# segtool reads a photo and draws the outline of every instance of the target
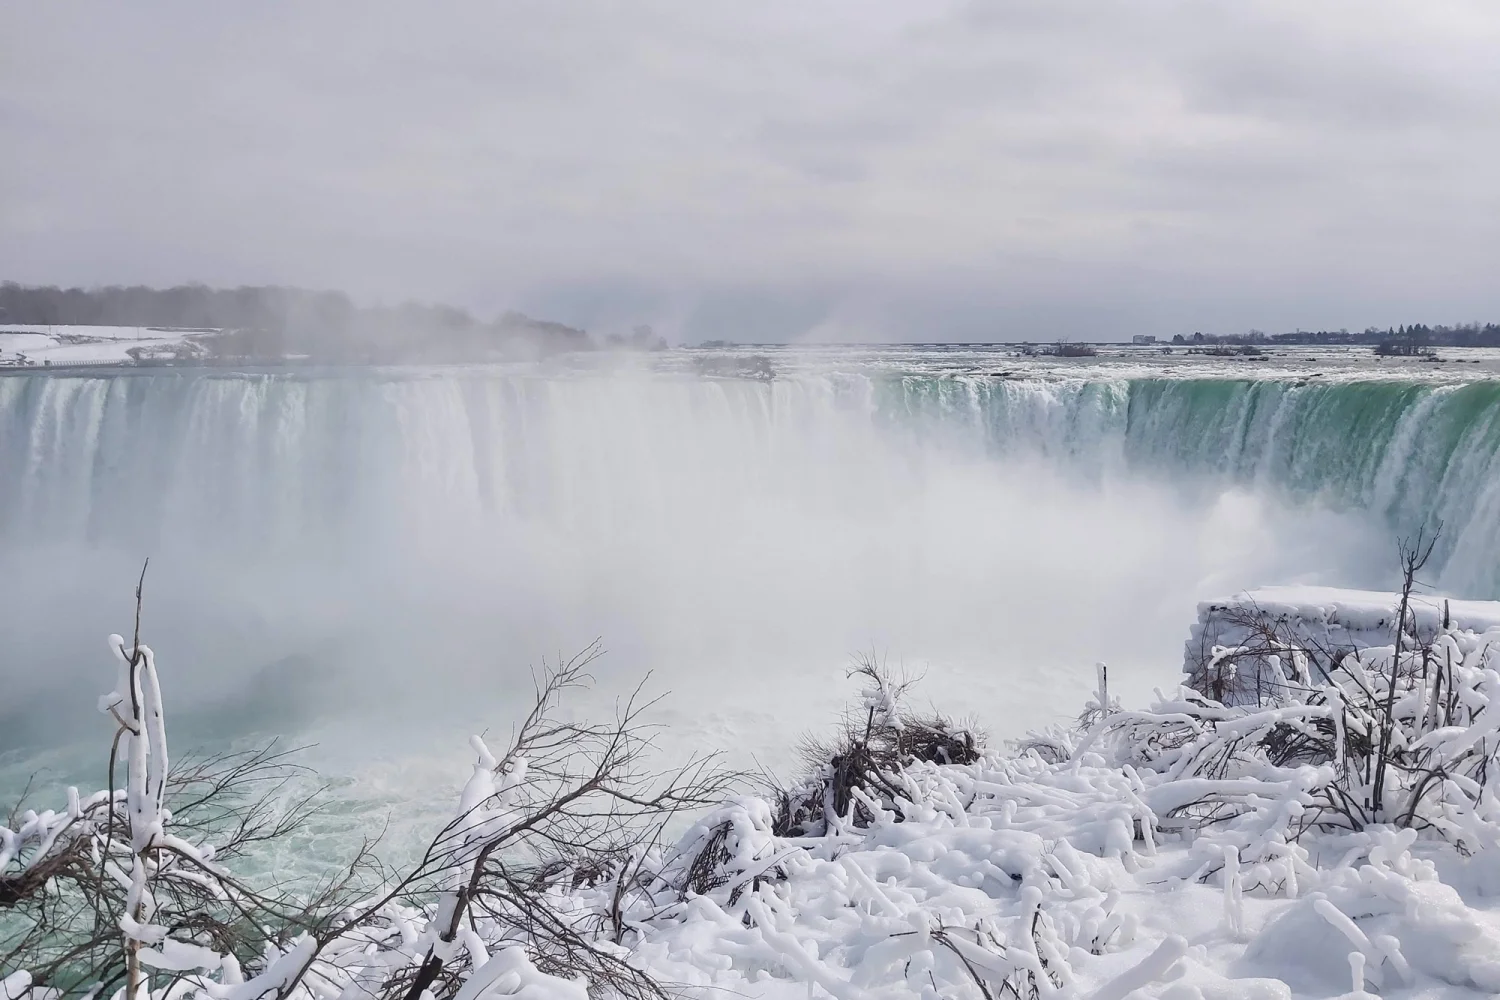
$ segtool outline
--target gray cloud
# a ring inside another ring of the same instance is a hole
[[[685,337],[904,339],[1122,336],[1134,332],[1359,325],[1500,317],[1500,187],[1491,179],[1500,156],[1500,10],[1486,0],[1032,2],[747,4],[569,2],[292,4],[33,4],[0,4],[0,277],[47,282],[281,282],[345,288],[363,299],[444,298],[485,310],[517,307],[606,330],[647,321]]]

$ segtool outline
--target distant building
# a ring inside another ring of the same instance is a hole
[[[1134,335],[1132,339],[1132,343],[1138,345],[1149,345],[1157,343],[1155,335]]]

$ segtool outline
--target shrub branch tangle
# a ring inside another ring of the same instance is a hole
[[[1111,739],[1126,758],[1176,776],[1226,781],[1251,775],[1304,784],[1308,808],[1295,819],[1299,828],[1360,830],[1382,824],[1434,832],[1467,851],[1494,839],[1489,826],[1497,801],[1488,789],[1500,726],[1500,651],[1494,638],[1454,629],[1445,604],[1440,626],[1424,633],[1415,612],[1422,571],[1433,550],[1437,535],[1423,532],[1399,544],[1402,586],[1392,620],[1392,644],[1363,650],[1310,639],[1255,608],[1228,610],[1223,618],[1249,633],[1244,643],[1210,648],[1179,698],[1147,713],[1116,712],[1094,723],[1084,740],[1084,748]],[[1197,823],[1215,823],[1243,808],[1242,799],[1205,784],[1206,795],[1176,804],[1172,811]]]
[[[864,683],[859,710],[845,716],[839,734],[829,743],[805,737],[800,751],[809,775],[799,787],[778,794],[779,808],[775,828],[779,835],[820,835],[843,825],[867,826],[872,816],[871,795],[893,800],[902,795],[898,775],[914,761],[944,764],[969,764],[978,759],[980,747],[974,732],[938,715],[919,715],[908,710],[904,703],[913,681],[896,679],[874,655],[860,656],[850,674]]]
[[[578,977],[625,998],[662,997],[664,988],[631,964],[591,926],[565,910],[558,888],[613,880],[622,896],[659,848],[664,828],[680,810],[718,804],[736,778],[707,756],[660,775],[645,766],[654,730],[641,717],[653,704],[632,693],[608,724],[581,724],[559,718],[561,699],[591,682],[586,668],[601,653],[598,644],[537,676],[532,707],[499,758],[477,736],[471,740],[477,759],[455,815],[433,838],[417,863],[402,872],[382,869],[366,842],[339,876],[317,886],[248,886],[225,865],[256,845],[290,835],[312,815],[320,789],[292,794],[300,770],[275,748],[170,762],[156,661],[137,633],[131,644],[114,635],[109,642],[121,664],[121,681],[99,706],[117,722],[107,789],[84,798],[71,788],[64,811],[16,811],[0,830],[0,969],[7,991],[47,999],[119,995],[125,1000],[204,993],[215,1000],[275,1000],[299,993],[385,997],[456,996],[481,962],[489,976]],[[115,788],[116,761],[124,763],[125,787]],[[616,908],[614,938],[625,933]]]

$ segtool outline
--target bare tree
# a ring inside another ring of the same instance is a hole
[[[1414,538],[1402,540],[1398,546],[1402,575],[1402,587],[1395,625],[1395,643],[1379,726],[1380,736],[1377,752],[1372,792],[1374,816],[1378,820],[1384,818],[1386,777],[1392,755],[1392,736],[1396,729],[1395,703],[1403,650],[1408,641],[1407,625],[1412,595],[1418,583],[1417,576],[1428,563],[1441,531],[1441,525],[1428,537],[1420,528]],[[1414,619],[1409,639],[1414,644],[1421,644]],[[1428,658],[1424,653],[1423,658],[1424,665]]]
[[[666,773],[653,772],[647,762],[655,730],[644,717],[656,702],[634,690],[605,724],[566,721],[558,710],[567,695],[592,682],[586,669],[602,653],[598,643],[535,677],[532,705],[499,758],[475,736],[476,762],[454,818],[437,831],[418,862],[400,871],[383,870],[367,841],[337,875],[319,884],[249,885],[227,865],[259,845],[291,834],[317,810],[321,787],[302,788],[307,773],[273,747],[169,762],[154,655],[139,640],[139,583],[136,638],[110,640],[121,665],[121,682],[100,706],[116,720],[106,789],[84,798],[71,791],[66,811],[16,811],[0,832],[0,905],[21,929],[0,940],[0,967],[25,970],[28,984],[69,995],[148,997],[147,966],[176,970],[148,987],[153,998],[173,989],[233,988],[247,1000],[299,997],[307,979],[389,997],[453,996],[475,972],[487,947],[518,946],[540,972],[584,976],[624,997],[661,998],[665,988],[623,959],[617,944],[623,936],[625,897],[649,892],[660,875],[645,864],[679,811],[719,803],[739,776],[721,769],[715,757],[697,757]],[[614,883],[609,912],[581,914],[559,907],[555,889],[588,881]],[[127,765],[124,788],[116,788],[117,762]]]

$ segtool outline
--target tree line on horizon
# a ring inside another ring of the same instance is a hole
[[[344,292],[281,286],[242,286],[226,290],[195,283],[161,289],[138,285],[85,288],[29,285],[0,281],[0,325],[77,326],[126,326],[222,332],[205,342],[213,354],[230,359],[277,359],[293,356],[332,362],[464,361],[508,357],[534,357],[600,347],[583,329],[507,311],[488,321],[452,305],[409,302],[393,306],[360,306]],[[1273,345],[1370,345],[1396,353],[1414,353],[1425,347],[1500,347],[1500,323],[1473,323],[1450,325],[1415,324],[1353,331],[1342,329],[1267,334],[1259,329],[1237,334],[1181,333],[1171,337],[1172,344]],[[657,350],[666,345],[649,327],[636,327],[630,335],[605,337],[604,346]]]
[[[192,283],[163,289],[140,286],[71,287],[37,286],[0,282],[0,324],[62,326],[127,326],[223,332],[204,341],[217,356],[244,359],[277,359],[293,356],[340,362],[461,361],[508,357],[533,357],[595,347],[585,330],[508,311],[487,322],[454,306],[409,302],[394,306],[360,306],[344,293],[279,286],[245,286],[225,290]]]
[[[1475,323],[1448,325],[1411,324],[1385,328],[1369,327],[1362,331],[1354,332],[1344,329],[1333,331],[1298,331],[1270,335],[1254,329],[1242,334],[1177,334],[1172,339],[1173,344],[1304,345],[1372,345],[1378,347],[1500,347],[1500,323]]]

